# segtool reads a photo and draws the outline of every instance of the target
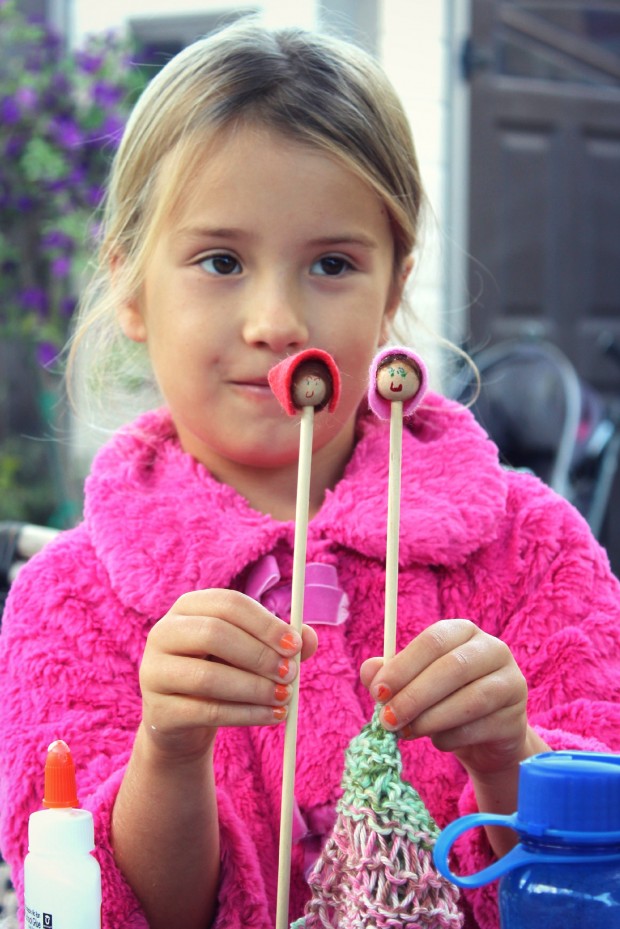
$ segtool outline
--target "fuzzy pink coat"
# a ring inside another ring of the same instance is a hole
[[[22,571],[10,594],[0,638],[0,734],[1,744],[0,847],[9,863],[21,899],[28,816],[41,805],[44,755],[51,740],[65,738],[77,761],[80,804],[93,811],[103,880],[103,929],[144,929],[147,924],[138,903],[115,864],[110,844],[110,816],[141,715],[138,669],[147,632],[185,590],[230,586],[244,591],[247,568],[268,553],[276,556],[283,579],[290,578],[293,526],[254,511],[234,490],[220,484],[180,448],[167,413],[153,411],[116,437],[99,453],[87,482],[84,523],[56,539]],[[399,597],[399,648],[440,617],[467,617],[509,645],[528,681],[530,719],[552,747],[620,750],[620,586],[609,570],[607,558],[575,511],[532,476],[505,471],[498,465],[496,450],[465,409],[431,394],[404,434]],[[300,916],[307,893],[302,871],[326,829],[338,796],[345,746],[372,715],[373,705],[357,674],[363,659],[382,652],[385,533],[389,426],[366,413],[359,418],[357,446],[345,473],[309,526],[308,560],[333,564],[349,601],[349,619],[342,625],[318,626],[319,652],[302,667],[296,800],[310,834],[294,845],[290,915]],[[216,929],[274,929],[283,727],[219,730],[216,751],[222,854],[221,885]],[[471,785],[458,762],[425,739],[402,743],[405,772],[441,826],[476,807]],[[493,886],[463,895],[466,926],[496,929],[498,922]],[[462,847],[456,868],[468,873],[488,863],[491,853],[480,830]]]

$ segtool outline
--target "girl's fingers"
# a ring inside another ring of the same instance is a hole
[[[284,705],[288,703],[292,694],[291,682],[296,674],[295,661],[281,660],[282,674],[273,678],[260,675],[219,661],[172,656],[162,656],[160,662],[157,691],[163,695],[174,695],[185,696],[207,700],[220,700],[225,702],[255,704],[265,706]]]
[[[386,729],[401,730],[404,738],[415,738],[428,735],[434,739],[442,734],[456,731],[472,733],[483,720],[487,729],[491,720],[497,724],[493,738],[502,737],[502,715],[506,711],[510,713],[523,713],[526,693],[517,677],[507,669],[489,674],[463,687],[408,720],[406,710],[402,711],[403,718],[402,725],[398,724],[399,707],[395,710],[391,710],[396,701],[387,705],[383,711],[383,715],[387,714]],[[391,721],[396,717],[396,725]]]
[[[288,706],[280,704],[269,706],[213,701],[182,695],[170,695],[151,701],[145,714],[146,723],[158,739],[169,737],[181,732],[188,733],[198,730],[210,730],[222,726],[250,726],[277,725],[287,718]]]
[[[382,664],[369,686],[371,694],[378,703],[386,703],[396,696],[407,691],[412,717],[451,692],[503,664],[509,652],[500,640],[481,633],[477,626],[467,620],[442,620],[426,629],[393,658]]]
[[[317,636],[310,627],[304,626],[301,635],[253,600],[235,591],[210,590],[190,593],[181,597],[167,615],[154,626],[149,635],[140,671],[140,678],[145,714],[153,731],[170,734],[184,730],[225,725],[262,725],[280,723],[286,716],[292,693],[291,683],[298,674],[298,660],[308,658],[317,650]]]
[[[301,636],[286,623],[276,617],[256,601],[237,591],[218,589],[192,592],[181,596],[167,616],[154,626],[149,636],[155,638],[160,650],[179,653],[181,645],[184,654],[202,658],[217,655],[227,631],[235,629],[248,635],[264,646],[268,646],[283,655],[298,654],[303,644]]]
[[[494,641],[488,642],[474,638],[438,659],[400,690],[388,697],[382,715],[389,729],[400,728],[392,722],[394,717],[403,724],[423,718],[438,730],[487,714],[510,698],[513,687],[512,663],[508,649],[497,648]]]
[[[379,702],[387,702],[379,694],[388,691],[392,694],[397,694],[404,688],[443,657],[453,655],[452,661],[456,672],[461,674],[472,653],[462,650],[480,634],[480,630],[469,620],[454,619],[439,621],[428,627],[393,658],[384,663],[370,686],[372,696]],[[474,645],[474,651],[479,646]]]
[[[362,667],[362,677],[375,700],[384,705],[380,717],[386,729],[399,732],[406,738],[415,738],[426,735],[436,738],[447,732],[459,732],[454,738],[459,739],[481,720],[486,719],[485,728],[506,709],[517,707],[520,724],[525,719],[526,683],[509,649],[501,640],[482,632],[468,620],[448,620],[433,624],[390,661],[371,659]]]
[[[290,682],[296,673],[296,658],[301,654],[302,659],[309,657],[317,650],[317,634],[308,626],[303,627],[302,636],[255,601],[235,591],[201,591],[182,596],[168,614],[153,627],[148,637],[147,651],[155,655],[176,655],[201,659],[216,659],[278,681]]]

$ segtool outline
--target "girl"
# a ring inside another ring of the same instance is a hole
[[[0,841],[21,896],[28,814],[40,805],[40,770],[48,742],[63,737],[78,761],[81,803],[94,813],[104,886],[104,929],[274,927],[283,727],[298,655],[303,660],[290,917],[301,916],[307,893],[303,875],[333,823],[345,748],[380,701],[384,726],[401,734],[405,770],[440,825],[470,810],[514,811],[519,761],[550,746],[610,750],[620,747],[618,583],[580,516],[534,478],[500,469],[495,449],[466,410],[433,394],[404,434],[398,648],[395,659],[381,661],[388,445],[386,425],[366,409],[367,372],[400,304],[417,240],[422,194],[413,146],[401,105],[375,63],[353,47],[298,31],[269,32],[247,22],[187,48],[154,79],[135,109],[113,167],[104,227],[101,271],[81,329],[114,322],[124,338],[145,344],[165,404],[123,430],[98,454],[86,486],[84,522],[58,538],[20,574],[7,606],[1,642],[2,784]],[[297,422],[285,415],[266,384],[269,369],[283,358],[308,346],[330,351],[344,376],[339,410],[316,416],[308,546],[308,624],[298,636],[287,626],[298,450]],[[506,836],[488,830],[462,843],[457,867],[469,872],[507,849]],[[467,926],[497,926],[493,891],[487,887],[462,898]],[[337,607],[313,623],[315,573],[332,587]]]

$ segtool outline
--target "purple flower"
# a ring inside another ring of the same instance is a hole
[[[52,343],[48,341],[43,341],[38,344],[37,349],[37,360],[40,365],[45,368],[51,367],[58,357],[58,348]]]
[[[33,111],[36,107],[38,100],[37,92],[31,87],[19,87],[15,94],[15,100],[24,111],[29,112]]]
[[[52,261],[50,267],[53,277],[58,278],[65,278],[69,275],[71,268],[71,260],[65,256],[59,256]]]
[[[34,208],[36,204],[35,199],[32,197],[27,195],[17,196],[16,203],[16,207],[20,212],[25,213],[31,212]]]
[[[6,125],[13,125],[20,121],[21,115],[21,111],[16,101],[13,97],[5,97],[0,103],[0,121]]]
[[[94,84],[91,91],[92,98],[95,103],[102,107],[107,107],[115,105],[122,99],[123,91],[117,86],[103,81],[99,81]]]
[[[61,230],[53,230],[46,233],[42,238],[42,244],[44,248],[51,250],[58,250],[64,252],[72,251],[74,244],[73,239]]]
[[[104,195],[104,188],[99,186],[90,186],[86,193],[86,202],[89,207],[97,207],[100,203]]]
[[[47,316],[49,309],[49,302],[47,293],[41,288],[33,287],[23,290],[20,296],[20,301],[22,308],[28,312],[36,312],[42,319]]]
[[[10,159],[15,159],[21,156],[26,146],[27,142],[27,138],[17,135],[11,135],[6,142],[4,154]]]
[[[83,139],[81,131],[74,121],[65,117],[56,117],[51,121],[50,130],[54,138],[65,148],[76,148],[82,143]]]
[[[51,78],[48,88],[58,95],[62,95],[70,93],[71,89],[71,84],[69,78],[64,74],[60,72],[55,72]]]
[[[60,312],[63,317],[69,319],[71,318],[75,311],[77,303],[75,299],[71,297],[67,297],[62,300],[60,306]]]
[[[116,143],[120,142],[121,137],[124,129],[124,121],[115,112],[107,114],[100,131],[101,136]]]
[[[103,54],[84,50],[76,54],[76,61],[79,67],[84,73],[91,74],[97,73],[104,64],[105,58]]]

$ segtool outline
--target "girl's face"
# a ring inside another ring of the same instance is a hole
[[[342,470],[353,446],[356,410],[367,389],[368,368],[386,333],[386,324],[398,306],[407,271],[394,275],[393,241],[387,212],[377,195],[353,173],[324,154],[249,125],[221,136],[190,179],[181,207],[167,221],[146,266],[143,286],[137,298],[119,311],[123,330],[133,340],[146,341],[157,380],[175,423],[182,447],[221,479],[241,489],[243,477],[270,469],[289,471],[297,465],[299,434],[297,420],[285,414],[267,384],[268,370],[284,357],[310,347],[329,351],[342,373],[342,396],[336,412],[320,412],[315,416],[313,474],[319,482],[324,467],[324,490]]]

